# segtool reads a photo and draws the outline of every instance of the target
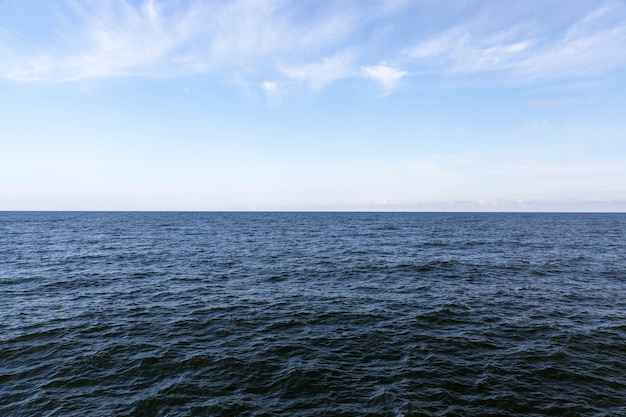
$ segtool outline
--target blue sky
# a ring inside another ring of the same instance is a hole
[[[277,0],[187,1],[0,0],[0,210],[245,210],[626,211],[626,2],[619,0],[470,1],[398,0],[287,1]]]

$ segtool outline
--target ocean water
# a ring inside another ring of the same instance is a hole
[[[0,416],[626,416],[626,214],[298,213],[155,213],[1,212],[0,217]]]

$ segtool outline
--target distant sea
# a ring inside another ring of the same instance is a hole
[[[0,212],[0,416],[622,416],[626,416],[626,214],[312,213]]]

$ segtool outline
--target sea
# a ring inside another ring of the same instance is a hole
[[[626,214],[488,213],[156,212],[0,212],[0,416],[571,416],[626,416]]]

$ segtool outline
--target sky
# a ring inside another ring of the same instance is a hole
[[[622,0],[205,0],[0,0],[0,210],[221,210],[468,211],[626,211],[626,2]]]

